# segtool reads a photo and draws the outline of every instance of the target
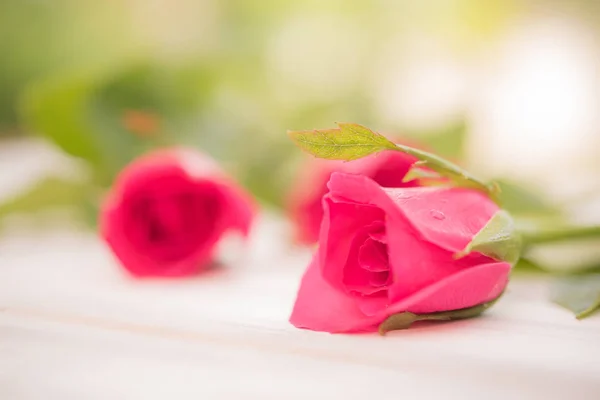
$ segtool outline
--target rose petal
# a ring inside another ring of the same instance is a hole
[[[371,274],[369,283],[373,286],[378,287],[386,286],[391,280],[390,279],[390,275],[391,275],[389,271],[384,271],[380,272],[374,272]]]
[[[346,174],[334,173],[329,182],[330,192],[326,197],[332,204],[343,201],[377,208],[381,213],[385,213],[389,265],[392,275],[392,281],[388,295],[392,302],[411,294],[420,289],[456,271],[456,269],[446,270],[439,267],[436,272],[435,264],[421,264],[421,257],[426,254],[421,247],[424,243],[418,239],[418,233],[405,217],[402,212],[380,186],[367,177]],[[335,270],[336,263],[328,268]],[[353,219],[347,213],[345,219]],[[320,251],[326,251],[321,246]],[[323,232],[321,237],[325,237]]]
[[[334,200],[328,194],[323,200],[325,212],[325,217],[323,221],[321,237],[323,238],[318,253],[320,257],[319,261],[324,279],[337,289],[344,292],[352,291],[359,292],[362,296],[355,293],[349,293],[360,309],[369,316],[373,314],[388,302],[386,291],[369,285],[367,271],[360,267],[358,263],[358,254],[360,243],[366,239],[367,235],[366,229],[373,224],[380,224],[383,220],[383,211],[376,207],[348,202],[342,199]],[[353,238],[347,233],[357,231],[364,233],[360,240],[355,243]]]
[[[510,264],[501,262],[492,262],[464,270],[431,285],[394,304],[385,309],[380,309],[379,313],[367,321],[363,320],[347,332],[363,331],[368,330],[375,331],[380,323],[391,315],[405,311],[422,314],[468,308],[491,301],[499,297],[506,288],[511,268]]]
[[[510,264],[496,262],[485,256],[475,253],[457,261],[452,258],[454,252],[424,239],[422,234],[404,214],[419,209],[401,208],[404,198],[413,199],[416,193],[424,193],[431,190],[416,192],[396,192],[392,197],[372,180],[365,177],[334,173],[329,183],[330,191],[325,202],[334,211],[340,213],[330,225],[349,228],[348,232],[355,231],[369,221],[366,217],[357,228],[343,218],[354,221],[365,217],[365,213],[352,213],[358,210],[367,210],[376,215],[371,207],[385,213],[386,234],[390,264],[394,278],[388,292],[389,296],[373,299],[348,296],[345,302],[338,300],[337,310],[341,304],[353,311],[352,320],[338,322],[329,330],[318,324],[313,326],[309,315],[302,322],[303,326],[312,329],[336,332],[343,331],[349,332],[373,330],[391,314],[406,311],[426,313],[466,308],[487,302],[499,296],[506,286],[510,269]],[[320,261],[334,262],[344,257],[335,253],[335,248],[320,247]],[[442,245],[453,246],[459,241],[441,235]],[[323,271],[333,270],[343,264],[334,264],[322,267]],[[327,283],[335,285],[335,274],[331,271]],[[331,242],[330,231],[322,231],[321,236]],[[343,237],[344,229],[340,229],[334,238]],[[299,302],[305,294],[302,287],[298,294]],[[321,302],[318,307],[327,309],[327,303]],[[331,251],[336,256],[331,259],[326,258]],[[357,307],[365,318],[356,313]],[[461,188],[457,195],[465,195]],[[355,325],[347,327],[351,321]],[[462,204],[471,204],[467,200]],[[452,212],[461,212],[458,208]],[[344,291],[337,290],[338,295]],[[321,314],[327,313],[320,309]]]
[[[376,315],[387,308],[389,304],[388,296],[379,296],[375,295],[373,296],[365,296],[361,298],[357,297],[354,299],[356,303],[359,308],[367,317],[371,317]]]
[[[177,276],[188,275],[198,270],[198,265],[187,260],[183,260],[180,262],[172,262],[166,265],[163,261],[159,261],[147,252],[138,251],[135,247],[131,245],[130,239],[120,224],[122,219],[119,208],[112,208],[108,205],[104,208],[101,226],[102,235],[111,248],[115,255],[127,269],[129,272],[138,277],[159,275],[164,276]]]
[[[327,183],[332,173],[336,171],[367,176],[372,178],[381,185],[385,187],[410,187],[418,185],[418,181],[403,182],[403,178],[413,163],[417,161],[414,157],[396,151],[385,151],[348,163],[339,161],[315,159],[311,159],[305,167],[301,168],[288,199],[288,209],[296,231],[296,239],[302,244],[312,244],[318,241],[320,225],[323,218],[322,197],[328,192]]]
[[[296,327],[329,332],[343,332],[352,329],[356,330],[356,326],[361,324],[367,318],[360,310],[357,305],[348,294],[333,287],[322,277],[319,262],[319,257],[315,256],[304,275],[302,279],[295,304],[289,321]]]
[[[375,240],[381,243],[386,244],[387,244],[387,238],[385,232],[385,226],[386,225],[382,224],[383,226],[381,230],[377,231],[373,231],[370,233],[370,237]]]
[[[346,202],[354,201],[359,204],[378,207],[386,213],[386,232],[388,243],[388,254],[393,277],[393,282],[389,289],[390,302],[395,302],[461,270],[478,264],[492,262],[490,258],[475,253],[457,261],[453,259],[452,252],[422,239],[421,232],[417,230],[407,218],[404,211],[398,203],[404,198],[398,194],[406,193],[407,198],[414,198],[415,193],[423,193],[433,190],[429,188],[410,188],[395,192],[397,196],[391,198],[388,191],[382,188],[370,179],[365,177],[345,174],[334,173],[329,183],[331,202],[340,199]],[[461,195],[462,191],[457,192]]]
[[[457,252],[464,249],[471,240],[486,224],[499,208],[495,203],[484,194],[478,191],[460,188],[405,188],[383,189],[403,211],[406,217],[425,239],[453,252]]]
[[[468,308],[490,301],[498,297],[505,289],[511,268],[509,264],[496,262],[481,265],[461,271],[422,290],[387,308],[380,308],[377,314],[367,317],[351,298],[334,289],[324,281],[318,272],[315,259],[303,279],[290,321],[297,327],[334,333],[376,331],[379,324],[392,314],[408,311],[419,314]]]
[[[330,177],[331,173],[340,168],[343,163],[339,161],[326,160],[311,158],[305,167],[300,169],[300,173],[295,181],[292,189],[288,196],[287,205],[290,217],[294,225],[296,241],[302,244],[313,244],[318,241],[319,233],[324,212],[323,211],[322,198],[328,192],[327,183]]]
[[[511,268],[510,264],[502,262],[493,262],[480,265],[461,271],[418,292],[400,302],[390,306],[384,315],[388,316],[397,312],[407,311],[419,314],[459,309],[471,307],[488,302],[497,298],[504,290],[507,284]]]
[[[373,272],[382,272],[389,271],[389,264],[387,252],[387,246],[378,241],[374,240],[369,236],[360,247],[358,255],[358,262],[363,269]]]
[[[350,249],[343,271],[343,281],[344,287],[347,292],[359,295],[372,295],[382,290],[382,288],[374,286],[371,283],[373,273],[363,267],[360,262],[360,251],[364,243],[369,237],[367,230],[369,228],[363,228],[358,231],[353,240]],[[385,268],[387,269],[387,264]]]
[[[123,170],[117,178],[109,195],[103,205],[100,222],[101,233],[121,263],[135,276],[176,276],[192,274],[210,263],[216,243],[227,229],[238,229],[247,235],[254,212],[254,203],[238,186],[219,171],[215,163],[199,153],[177,149],[172,149],[152,153],[137,159]],[[138,200],[145,198],[150,201],[145,205]]]
[[[383,213],[381,209],[367,205],[363,205],[341,201],[335,201],[328,195],[323,200],[325,214],[321,228],[321,241],[319,251],[320,263],[324,278],[339,289],[344,291],[343,280],[344,271],[342,267],[346,265],[355,238],[348,232],[356,232],[376,221],[383,221]],[[355,245],[360,246],[360,242]],[[358,252],[358,247],[354,250]],[[357,261],[358,254],[355,255]]]
[[[494,260],[476,253],[455,261],[452,253],[438,246],[422,240],[412,232],[407,231],[395,223],[395,218],[391,218],[387,230],[390,244],[388,249],[391,269],[393,276],[393,282],[388,289],[390,302],[394,302],[409,296],[418,291],[465,269],[471,268],[477,265],[491,262]]]
[[[418,160],[414,157],[400,152],[392,151],[385,151],[353,161],[349,163],[343,163],[341,168],[337,171],[345,173],[368,176],[381,186],[386,187],[411,187],[416,185],[416,182],[403,182],[404,177],[411,167],[413,163]]]
[[[221,180],[218,185],[220,189],[224,203],[223,207],[226,211],[224,216],[226,220],[224,223],[229,229],[235,229],[240,231],[244,236],[248,236],[257,207],[252,197],[233,182],[229,181]]]

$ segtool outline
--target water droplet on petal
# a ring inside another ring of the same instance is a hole
[[[437,210],[431,210],[430,213],[431,217],[438,220],[444,220],[445,218],[445,216],[441,211]]]

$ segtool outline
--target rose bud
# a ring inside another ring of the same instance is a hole
[[[430,315],[432,319],[449,319],[451,310],[460,310],[451,315],[456,318],[472,316],[472,311],[479,312],[501,295],[505,288],[511,268],[510,264],[477,251],[464,251],[473,244],[473,240],[499,211],[498,206],[481,191],[456,187],[386,188],[367,177],[334,172],[329,182],[329,193],[323,198],[324,218],[319,237],[320,247],[302,280],[290,321],[296,327],[329,332],[350,332],[375,331],[394,316],[401,316],[395,323],[403,324],[402,318],[418,320],[420,315]]]
[[[318,159],[311,159],[305,167],[302,167],[288,198],[288,214],[293,224],[295,233],[295,239],[298,243],[309,245],[317,242],[321,223],[323,216],[322,198],[328,192],[327,184],[333,172],[340,172],[363,175],[369,177],[383,187],[411,187],[418,186],[418,180],[403,181],[405,176],[417,159],[412,156],[403,153],[392,151],[383,151],[383,152],[350,162]]]
[[[101,234],[124,267],[135,276],[184,276],[197,273],[208,267],[213,260],[216,245],[227,231],[236,230],[247,236],[254,213],[254,204],[250,197],[220,170],[216,164],[207,156],[191,150],[173,149],[150,153],[134,161],[121,171],[103,205],[100,217]]]

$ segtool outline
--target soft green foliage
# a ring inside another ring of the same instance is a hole
[[[0,225],[5,218],[11,215],[22,214],[32,214],[55,210],[64,210],[75,211],[87,223],[94,225],[96,219],[98,194],[94,193],[94,189],[81,181],[69,180],[54,176],[47,176],[39,181],[33,186],[11,198],[0,206]]]
[[[261,104],[243,92],[247,90],[257,96],[261,89],[258,84],[248,82],[236,63],[226,68],[205,60],[190,60],[180,63],[167,63],[156,60],[146,60],[119,67],[101,68],[76,75],[68,74],[41,80],[30,87],[22,102],[22,117],[29,131],[37,133],[51,140],[67,153],[85,161],[91,168],[93,183],[105,187],[109,185],[123,166],[140,154],[157,147],[172,146],[190,146],[211,155],[260,199],[276,206],[282,206],[287,189],[291,182],[293,146],[281,133],[287,117],[283,114],[270,120],[273,113],[279,112],[276,105]],[[294,115],[294,119],[316,118],[300,109]],[[320,115],[332,112],[330,107],[312,108]],[[224,93],[231,97],[225,103],[218,98]]]
[[[551,297],[552,301],[573,312],[578,319],[582,319],[591,315],[600,309],[600,274],[587,275],[572,277],[565,277],[556,281],[552,287],[551,292]]]
[[[537,273],[548,274],[556,276],[572,275],[577,276],[600,273],[600,262],[596,257],[594,261],[584,264],[576,262],[575,263],[565,262],[565,265],[558,266],[554,264],[552,265],[539,261],[534,257],[527,255],[526,258],[521,257],[515,267],[515,271],[525,273],[532,274]]]
[[[541,272],[556,275],[579,275],[600,272],[600,226],[575,224],[565,217],[554,213],[550,210],[547,215],[517,215],[515,219],[518,230],[521,234],[523,242],[523,250],[522,255],[528,262],[523,263],[519,262],[516,270]]]
[[[530,274],[529,275],[533,274],[548,273],[541,265],[534,261],[526,257],[521,256],[516,264],[514,265],[512,273],[514,277],[514,273]]]
[[[422,143],[425,149],[438,155],[446,159],[452,160],[457,162],[465,158],[465,144],[467,137],[468,126],[464,118],[436,129],[424,130],[417,131],[401,129],[398,131],[407,133],[407,138],[411,138],[417,143]]]
[[[543,225],[539,224],[533,227],[529,227],[528,229],[522,229],[525,243],[527,245],[545,244],[555,242],[569,241],[579,239],[592,239],[600,237],[600,225],[576,225],[565,223],[559,223],[552,219],[555,223],[551,225]]]
[[[0,137],[5,129],[18,129],[17,106],[19,97],[26,86],[50,73],[54,73],[62,69],[72,70],[96,65],[124,55],[131,43],[131,37],[128,32],[126,7],[123,2],[104,1],[84,2],[77,0],[55,0],[51,1],[25,0],[0,0],[0,106]]]
[[[581,274],[592,273],[600,271],[600,236],[584,237],[579,237],[575,236],[571,239],[563,236],[563,239],[559,241],[550,241],[546,243],[529,243],[525,240],[523,256],[547,273],[554,274]],[[540,235],[545,235],[542,231]],[[529,234],[530,239],[531,231]]]
[[[416,314],[409,312],[403,312],[392,315],[379,325],[379,335],[385,335],[388,331],[408,329],[414,322],[421,321],[447,321],[471,318],[476,317],[480,315],[495,304],[500,297],[486,303],[467,308],[426,314]]]
[[[530,216],[531,215],[557,216],[561,213],[558,208],[553,206],[543,199],[539,194],[532,190],[516,183],[503,179],[496,179],[495,181],[499,187],[499,201],[503,209],[509,211],[513,216],[520,215]]]
[[[89,135],[85,117],[86,113],[86,100],[93,87],[92,83],[87,79],[73,78],[66,81],[61,80],[41,83],[33,87],[28,93],[23,103],[23,113],[26,120],[31,129],[42,134],[50,139],[64,151],[69,154],[83,159],[90,163],[93,168],[101,169],[103,165],[102,155],[93,140],[93,136]]]
[[[181,66],[170,66],[150,61],[137,63],[125,68],[101,70],[77,76],[69,75],[41,81],[31,87],[23,101],[22,114],[30,130],[46,137],[67,153],[86,162],[91,173],[88,181],[84,183],[75,183],[54,178],[42,180],[29,191],[0,206],[0,213],[29,213],[53,209],[58,207],[68,208],[91,225],[95,224],[99,192],[95,189],[109,186],[118,172],[138,155],[160,146],[177,145],[197,132],[197,120],[207,96],[211,93],[212,77],[210,70],[192,63]]]
[[[289,135],[296,144],[305,151],[319,158],[334,160],[340,160],[349,161],[361,158],[380,151],[386,150],[395,149],[395,145],[385,137],[374,132],[358,124],[340,123],[338,129],[331,129],[307,131],[288,131]]]
[[[189,134],[194,128],[194,120],[201,110],[202,100],[210,90],[210,76],[201,69],[188,66],[180,68],[168,67],[149,62],[103,74],[99,73],[51,80],[34,85],[29,91],[23,102],[23,115],[31,129],[51,140],[66,152],[88,162],[92,166],[95,181],[103,185],[108,185],[121,168],[142,152],[154,147],[178,142],[177,138]]]
[[[522,248],[522,241],[520,236],[515,227],[515,223],[510,214],[503,210],[499,210],[465,248],[465,249],[456,255],[456,257],[462,257],[472,252],[478,252],[486,255],[498,260],[505,261],[514,264],[518,261]]]
[[[94,184],[109,185],[119,168],[141,152],[160,146],[175,144],[195,147],[211,155],[258,198],[278,207],[282,206],[301,158],[281,132],[291,126],[323,126],[333,120],[361,120],[372,124],[381,120],[373,95],[372,73],[379,73],[373,59],[384,55],[379,48],[368,43],[384,43],[398,26],[379,23],[389,17],[389,5],[366,3],[349,8],[337,3],[307,1],[285,2],[269,0],[260,7],[238,1],[226,1],[208,4],[193,1],[149,3],[145,2],[83,2],[79,0],[2,0],[0,4],[0,51],[4,56],[0,61],[0,136],[4,120],[9,119],[8,130],[41,134],[58,144],[65,151],[86,161],[92,169]],[[124,109],[136,111],[143,123],[144,116],[157,121],[159,135],[139,137],[124,126]],[[420,26],[428,11],[396,6],[403,26]],[[444,139],[433,133],[435,152],[445,156],[445,147],[457,147],[456,140],[445,135],[446,127],[442,127]],[[16,121],[15,104],[26,93],[21,121]],[[349,56],[351,64],[341,73],[335,61]],[[134,60],[153,60],[131,65]],[[317,27],[307,31],[302,27]]]

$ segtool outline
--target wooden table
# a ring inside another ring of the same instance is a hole
[[[48,231],[16,229],[0,237],[0,399],[7,400],[234,399],[600,399],[600,316],[577,322],[568,312],[546,301],[547,284],[540,280],[513,280],[504,299],[483,318],[419,327],[381,337],[377,335],[333,335],[294,329],[287,321],[301,274],[311,254],[289,248],[284,242],[288,226],[274,214],[264,212],[248,245],[237,259],[229,259],[224,268],[190,280],[134,280],[121,271],[104,245],[94,236],[66,228]],[[6,169],[0,154],[0,175],[7,181]]]

